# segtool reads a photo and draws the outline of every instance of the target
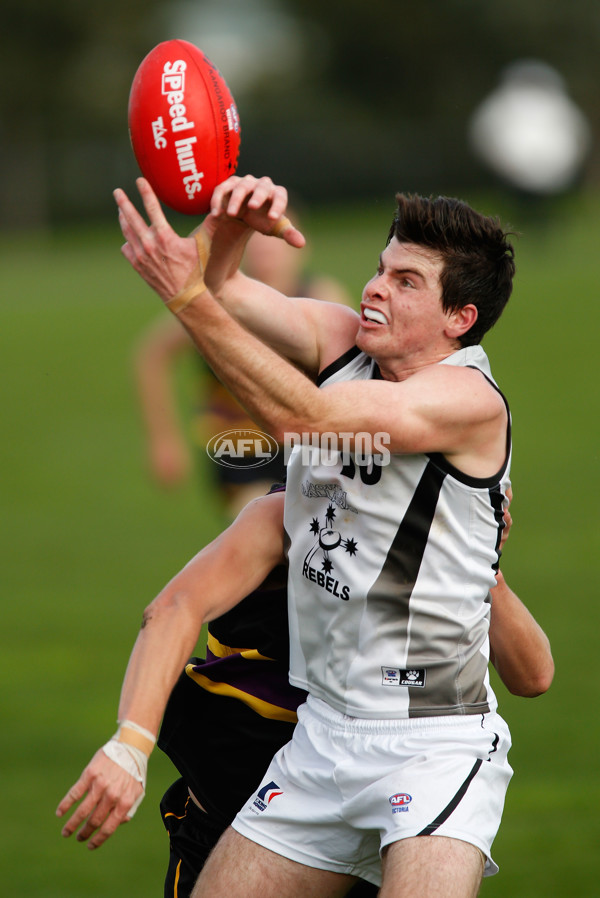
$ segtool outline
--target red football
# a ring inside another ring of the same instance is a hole
[[[160,43],[144,58],[135,75],[129,96],[128,119],[131,142],[139,167],[161,200],[171,208],[184,214],[199,215],[207,213],[214,188],[236,171],[240,142],[240,124],[235,102],[221,74],[201,50],[187,41],[175,39]]]

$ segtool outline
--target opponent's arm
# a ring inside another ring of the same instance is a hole
[[[69,837],[81,826],[77,836],[78,841],[86,841],[93,834],[88,847],[97,848],[124,822],[130,819],[143,795],[145,779],[145,762],[150,753],[170,693],[184,665],[195,647],[202,624],[220,616],[240,601],[263,581],[268,573],[283,559],[283,494],[275,494],[252,501],[240,514],[234,523],[197,555],[173,578],[144,612],[143,622],[128,665],[122,689],[118,715],[120,727],[116,737],[96,753],[78,780],[57,807],[57,816],[62,816],[77,802],[83,799],[62,830],[63,836]]]
[[[549,641],[543,630],[523,603],[506,582],[502,573],[497,572],[497,585],[491,590],[490,657],[502,681],[512,694],[527,697],[535,697],[549,690],[554,674],[554,665]]]
[[[490,642],[490,658],[506,688],[514,694],[525,697],[534,697],[547,691],[553,679],[554,665],[549,641],[542,629],[523,603],[507,585],[503,575],[500,570],[496,576],[496,585],[490,592],[491,610],[489,638]],[[500,546],[502,553],[511,530],[513,521],[509,507],[513,497],[512,488],[508,487],[506,494],[508,504],[504,511],[504,525]]]
[[[179,357],[194,350],[193,344],[184,328],[170,316],[164,316],[143,332],[136,345],[134,353],[134,371],[141,412],[147,440],[148,457],[151,474],[163,485],[168,487],[184,481],[189,475],[191,468],[191,454],[184,437],[177,410],[173,381],[175,364]]]

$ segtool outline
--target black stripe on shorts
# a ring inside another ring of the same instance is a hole
[[[466,793],[471,782],[477,773],[483,763],[482,759],[478,759],[473,766],[469,774],[453,798],[433,822],[426,826],[422,831],[417,834],[419,836],[430,835],[442,825],[454,811]]]

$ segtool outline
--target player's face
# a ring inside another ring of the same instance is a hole
[[[361,306],[361,322],[357,337],[358,347],[377,360],[385,374],[391,372],[398,362],[404,369],[431,363],[448,354],[448,341],[444,331],[449,315],[442,310],[440,277],[443,269],[443,261],[439,255],[428,249],[414,244],[402,243],[393,238],[381,255],[377,271],[364,288]]]

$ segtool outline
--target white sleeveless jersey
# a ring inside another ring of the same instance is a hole
[[[289,543],[290,681],[346,715],[365,718],[395,718],[482,713],[497,705],[488,680],[490,589],[494,586],[503,520],[503,503],[509,482],[510,429],[508,425],[506,463],[495,478],[475,479],[457,470],[441,455],[392,455],[389,465],[365,466],[340,457],[334,466],[317,450],[308,465],[298,447],[293,450],[288,465],[284,524]],[[380,376],[374,360],[354,348],[322,372],[318,385]],[[485,351],[478,346],[461,349],[441,363],[476,367],[493,383]]]

